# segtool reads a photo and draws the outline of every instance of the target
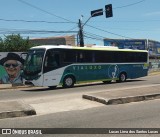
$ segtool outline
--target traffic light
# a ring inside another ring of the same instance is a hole
[[[107,4],[109,5],[105,5],[105,8],[106,18],[113,17],[112,6],[112,4]]]

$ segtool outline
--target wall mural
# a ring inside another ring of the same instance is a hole
[[[5,52],[1,52],[0,55],[0,84],[18,84],[22,83],[22,72],[24,61],[23,57],[22,59],[22,54],[24,53],[18,53],[8,52],[10,53]]]

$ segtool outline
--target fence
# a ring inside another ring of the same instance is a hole
[[[160,60],[156,59],[153,60],[153,59],[149,61],[149,70],[150,72],[155,71],[160,71]]]

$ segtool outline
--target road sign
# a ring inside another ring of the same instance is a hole
[[[91,15],[92,17],[99,16],[103,15],[103,9],[99,9],[97,10],[91,11]]]

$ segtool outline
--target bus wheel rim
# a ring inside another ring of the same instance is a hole
[[[121,81],[125,81],[126,77],[125,74],[122,74],[121,77]]]
[[[65,83],[66,83],[67,86],[71,86],[73,82],[72,78],[67,78]]]

